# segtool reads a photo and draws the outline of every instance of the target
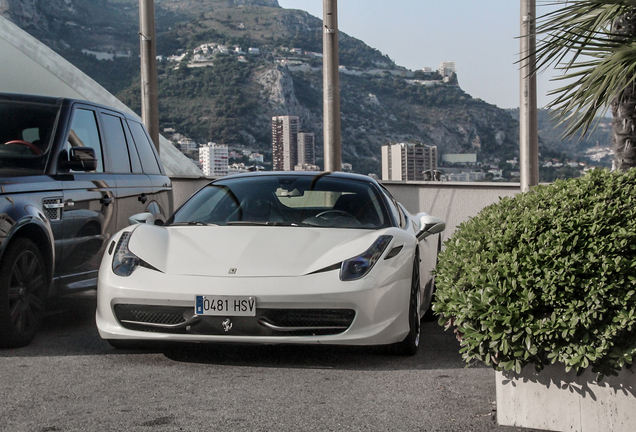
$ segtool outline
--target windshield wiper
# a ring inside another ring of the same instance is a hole
[[[264,221],[229,221],[225,224],[229,226],[231,225],[250,226],[291,226],[295,227],[302,226],[297,223],[288,222]]]
[[[170,224],[169,226],[219,226],[215,224],[198,221],[189,221],[187,222],[179,222]]]

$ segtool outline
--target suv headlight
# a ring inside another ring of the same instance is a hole
[[[112,270],[117,276],[127,277],[131,275],[141,263],[141,259],[131,252],[128,247],[130,237],[132,236],[132,232],[123,232],[116,246],[114,253],[112,264]]]
[[[344,261],[342,263],[340,274],[340,279],[343,281],[350,281],[359,279],[367,275],[386,249],[393,237],[389,235],[382,235],[377,239],[369,249],[362,254]]]

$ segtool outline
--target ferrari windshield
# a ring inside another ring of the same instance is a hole
[[[372,182],[322,175],[282,175],[259,175],[229,178],[215,181],[194,195],[182,208],[178,210],[168,223],[174,224],[257,225],[326,227],[335,228],[357,228],[376,229],[390,226],[390,221],[383,201],[379,192]]]
[[[0,100],[0,176],[27,175],[40,174],[44,172],[52,135],[59,110],[58,106],[40,103]]]

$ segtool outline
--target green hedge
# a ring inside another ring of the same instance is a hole
[[[454,328],[460,340],[463,357],[467,362],[481,361],[499,370],[520,371],[523,366],[533,363],[538,371],[545,365],[559,362],[580,373],[590,366],[600,379],[632,364],[636,350],[636,168],[624,173],[595,170],[580,178],[537,187],[511,198],[505,198],[481,211],[477,216],[461,224],[451,238],[447,240],[436,270],[437,292],[433,310],[440,315],[439,324]]]

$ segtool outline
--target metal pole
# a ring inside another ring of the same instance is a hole
[[[537,99],[536,73],[535,69],[536,61],[536,0],[521,0],[520,75],[520,170],[521,192],[527,191],[533,186],[539,183]]]
[[[159,152],[159,121],[158,98],[157,72],[156,53],[155,23],[154,10],[154,0],[139,0],[140,24],[141,89],[141,116],[143,121],[158,152]]]
[[[324,171],[340,171],[342,166],[341,143],[340,100],[339,67],[338,27],[337,12],[337,0],[323,0],[323,91],[324,155]]]

